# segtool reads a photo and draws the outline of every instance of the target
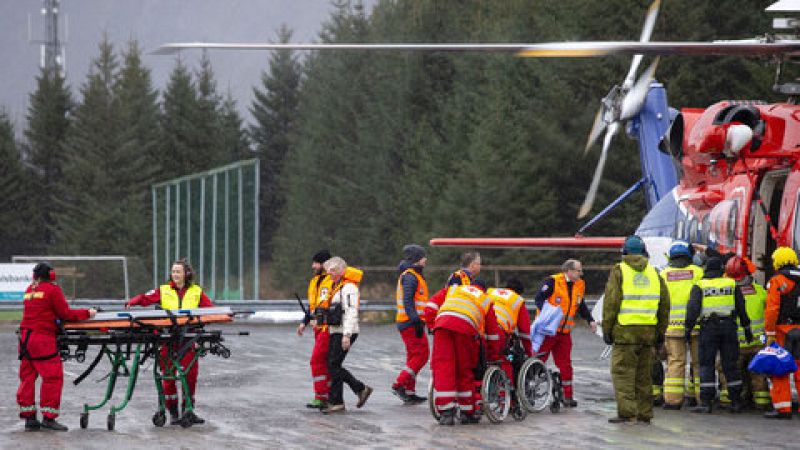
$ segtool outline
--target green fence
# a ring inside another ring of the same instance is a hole
[[[258,261],[259,235],[259,160],[251,159],[152,185],[153,233],[153,274],[154,286],[168,279],[171,264],[174,260],[186,257],[192,264],[196,273],[195,279],[212,299],[257,299],[259,290],[259,268]]]

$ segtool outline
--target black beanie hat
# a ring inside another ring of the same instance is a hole
[[[718,257],[714,256],[708,258],[705,264],[705,271],[722,271],[724,267],[723,260]]]
[[[311,261],[316,262],[321,264],[331,258],[331,256],[330,252],[326,249],[318,251],[313,257]]]
[[[426,251],[422,246],[415,244],[408,244],[403,247],[403,259],[408,261],[413,264],[416,263],[426,256]]]

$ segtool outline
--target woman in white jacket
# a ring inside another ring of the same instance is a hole
[[[329,322],[330,332],[328,359],[328,369],[331,382],[329,397],[329,406],[321,411],[326,414],[344,411],[343,390],[343,384],[347,383],[358,397],[357,408],[361,408],[365,404],[373,389],[354,377],[342,364],[350,348],[357,339],[359,330],[358,321],[359,291],[356,280],[352,280],[345,276],[347,265],[343,259],[337,256],[326,261],[323,266],[333,283],[329,296],[330,315],[335,319]],[[341,311],[341,321],[337,320]]]

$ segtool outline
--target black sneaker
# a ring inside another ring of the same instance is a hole
[[[618,415],[617,417],[613,417],[608,419],[608,422],[614,424],[618,424],[633,423],[637,422],[635,418],[620,417]]]
[[[690,411],[694,413],[712,413],[712,407],[709,405],[700,405],[692,408],[690,408]]]
[[[416,396],[418,395],[414,394],[407,397],[409,398],[408,402],[412,404],[419,404],[424,403],[428,401],[427,397]]]
[[[401,399],[404,403],[408,403],[410,402],[410,398],[408,394],[407,393],[405,388],[401,386],[393,386],[391,390],[394,395]]]
[[[567,397],[565,397],[563,402],[565,406],[566,407],[573,408],[577,407],[578,403],[573,398]]]
[[[68,427],[59,423],[55,419],[51,418],[44,418],[41,423],[41,428],[56,431],[68,431]]]
[[[41,424],[34,415],[30,417],[26,417],[25,420],[25,425],[24,427],[26,431],[39,431],[41,426]]]
[[[205,422],[206,421],[194,413],[194,411],[191,411],[184,414],[184,417],[188,417],[191,422],[191,424],[204,424]]]
[[[356,405],[356,408],[361,408],[366,402],[372,393],[374,389],[370,387],[365,385],[364,389],[358,394],[358,401]]]

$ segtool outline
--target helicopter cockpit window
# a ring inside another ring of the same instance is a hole
[[[734,200],[727,200],[721,202],[714,207],[710,214],[710,221],[712,225],[714,237],[718,243],[727,247],[733,247],[735,243],[738,220],[738,203]]]

